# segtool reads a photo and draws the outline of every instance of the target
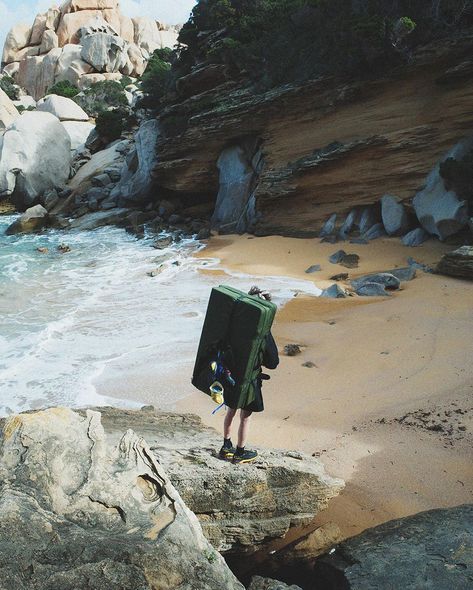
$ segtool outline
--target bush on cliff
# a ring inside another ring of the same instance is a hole
[[[74,98],[79,92],[79,88],[71,83],[70,81],[66,80],[58,82],[47,90],[47,95],[52,94],[69,98]]]
[[[173,51],[167,48],[162,49],[157,49],[152,55],[148,63],[145,71],[141,78],[141,90],[145,93],[146,97],[142,102],[142,106],[147,107],[157,107],[170,86],[172,80],[171,73],[171,63],[173,56]]]
[[[120,138],[125,128],[125,118],[123,113],[119,110],[111,110],[109,111],[104,111],[99,114],[96,120],[96,130],[100,138],[108,142],[114,141]]]
[[[461,0],[359,0],[351,2],[344,0],[207,0],[199,2],[181,31],[179,40],[182,45],[179,60],[175,68],[175,77],[188,73],[196,62],[226,63],[238,73],[248,74],[266,87],[287,82],[303,80],[327,74],[352,74],[361,76],[380,71],[409,59],[413,45],[447,34],[473,18],[472,3]]]
[[[4,75],[0,79],[0,87],[7,95],[11,100],[18,100],[19,96],[18,95],[18,89],[15,85],[14,79],[9,76]]]
[[[111,108],[128,107],[128,102],[124,90],[119,82],[109,80],[105,80],[93,84],[81,93],[73,98],[91,117],[96,117],[101,113]]]

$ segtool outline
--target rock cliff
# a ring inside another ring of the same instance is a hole
[[[177,29],[144,17],[130,18],[121,13],[118,0],[67,0],[58,8],[50,8],[46,13],[37,15],[32,26],[21,24],[14,26],[7,36],[2,56],[3,72],[10,76],[36,100],[41,99],[56,82],[67,80],[83,89],[95,82],[107,79],[119,79],[121,75],[138,76],[142,74],[151,55],[155,49],[175,46],[178,34]]]
[[[387,193],[407,202],[427,183],[427,175],[455,144],[473,134],[473,122],[469,101],[473,83],[470,75],[473,35],[466,34],[417,48],[407,65],[399,66],[382,77],[353,80],[327,76],[302,84],[289,84],[260,93],[242,79],[234,80],[223,65],[200,66],[176,84],[177,94],[159,116],[163,133],[158,141],[158,160],[153,172],[159,194],[217,203],[219,225],[226,229],[250,229],[260,235],[273,234],[315,236],[333,212],[343,220],[350,210],[377,203]],[[240,195],[239,211],[221,205],[227,196],[235,204],[234,194]],[[451,205],[461,209],[461,198]],[[461,226],[465,224],[465,212],[461,211]],[[426,228],[432,226],[426,213]],[[433,233],[441,233],[436,225]]]

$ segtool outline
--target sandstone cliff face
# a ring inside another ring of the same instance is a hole
[[[246,168],[239,163],[245,175],[262,154],[264,165],[255,187],[247,197],[249,205],[254,208],[250,226],[255,233],[306,236],[317,235],[324,221],[334,212],[346,213],[354,207],[377,202],[386,192],[408,200],[422,187],[429,172],[441,156],[460,140],[473,134],[473,118],[469,98],[473,89],[470,58],[473,36],[465,36],[455,40],[425,47],[414,55],[410,63],[382,79],[352,82],[325,78],[299,86],[286,86],[260,94],[229,80],[222,82],[222,73],[207,80],[207,92],[195,81],[201,94],[177,101],[160,115],[163,130],[170,129],[158,141],[158,162],[154,170],[155,183],[161,192],[179,196],[194,195],[195,199],[216,201],[220,189],[217,163],[222,153],[230,148],[239,151],[250,143],[256,148],[247,155]],[[187,84],[180,96],[190,96]]]
[[[52,8],[36,17],[32,26],[20,24],[12,28],[6,39],[2,60],[4,73],[9,75],[32,96],[37,100],[45,95],[47,89],[59,81],[67,80],[83,89],[94,82],[107,79],[116,79],[117,75],[138,76],[142,74],[153,51],[163,47],[173,47],[177,40],[177,29],[143,17],[133,19],[121,14],[118,0],[68,0],[58,8]]]

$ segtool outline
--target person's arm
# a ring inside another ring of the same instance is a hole
[[[269,369],[276,369],[279,363],[279,356],[276,344],[274,338],[270,332],[266,338],[266,343],[264,352],[263,357],[263,366]]]

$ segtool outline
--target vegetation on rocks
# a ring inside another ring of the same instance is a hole
[[[124,130],[125,126],[124,115],[120,110],[111,110],[109,111],[104,111],[99,114],[96,120],[96,130],[100,138],[110,141],[108,142],[114,141],[120,138]]]
[[[79,88],[67,80],[63,80],[58,82],[48,89],[46,95],[53,94],[61,96],[68,98],[74,98],[79,92]]]
[[[81,93],[75,96],[74,100],[92,117],[98,117],[103,112],[111,108],[128,107],[128,102],[123,87],[119,82],[108,80],[104,80],[93,84]]]
[[[188,73],[196,62],[225,63],[238,73],[244,73],[267,87],[283,83],[308,79],[320,75],[338,73],[351,73],[365,75],[409,59],[412,47],[433,37],[451,34],[452,28],[460,28],[473,18],[473,3],[462,0],[431,1],[419,0],[362,0],[348,3],[344,0],[209,0],[197,4],[180,34],[179,40],[183,46],[175,69],[178,76]]]
[[[145,95],[150,98],[144,100],[143,106],[150,106],[154,107],[158,106],[166,92],[169,88],[172,82],[171,69],[171,64],[173,57],[173,51],[167,48],[155,50],[149,61],[146,69],[141,79],[141,88]]]
[[[15,85],[14,79],[6,75],[0,78],[0,87],[7,95],[11,100],[18,100],[18,89]]]

